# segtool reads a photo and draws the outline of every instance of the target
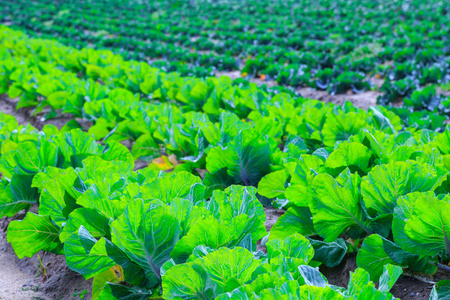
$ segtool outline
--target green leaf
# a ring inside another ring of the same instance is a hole
[[[88,208],[96,210],[103,215],[108,218],[114,220],[120,213],[122,208],[118,204],[119,201],[109,199],[109,191],[110,189],[109,182],[101,182],[98,184],[92,184],[85,192],[85,193],[76,200],[77,204],[85,208]]]
[[[338,148],[332,152],[328,158],[325,163],[326,168],[334,170],[335,174],[337,175],[347,167],[349,167],[353,171],[357,171],[366,173],[368,171],[369,161],[373,153],[365,146],[362,144],[353,142],[349,143],[340,144]]]
[[[406,251],[393,242],[378,235],[372,235],[365,239],[357,256],[357,265],[362,268],[366,269],[370,274],[373,281],[378,281],[383,271],[383,266],[388,263],[391,264],[410,268],[414,271],[426,274],[434,274],[437,269],[437,263],[431,259],[427,257],[420,259],[418,255]]]
[[[450,199],[447,197],[442,200],[435,198],[420,198],[416,200],[412,216],[406,221],[405,230],[406,235],[417,242],[416,252],[419,254],[420,258],[437,255],[441,251],[445,251],[450,254]]]
[[[181,236],[186,235],[194,225],[212,214],[208,209],[198,206],[194,206],[194,203],[191,201],[186,199],[174,198],[170,206],[171,213],[176,217],[179,223],[182,230],[181,232]]]
[[[300,286],[300,297],[297,299],[319,300],[341,300],[346,299],[337,291],[336,291],[329,287],[319,287],[308,285],[304,286]],[[290,292],[289,294],[286,295],[290,295]]]
[[[138,288],[134,287],[129,287],[121,284],[113,283],[108,283],[102,291],[99,297],[100,299],[124,300],[149,300],[152,295],[151,291]]]
[[[412,216],[416,200],[423,197],[428,199],[429,198],[434,198],[431,192],[422,193],[420,192],[414,192],[399,198],[397,202],[397,206],[394,210],[394,216],[392,224],[392,231],[395,243],[399,245],[403,249],[410,252],[414,252],[419,243],[411,239],[406,235],[405,230],[406,221]]]
[[[402,130],[402,122],[399,116],[383,107],[379,106],[380,107],[370,107],[370,109],[373,113],[372,118],[373,118],[373,122],[375,126],[378,130],[385,131],[389,133],[396,134],[396,130]]]
[[[213,173],[208,173],[210,172],[205,173],[205,177],[203,181],[203,184],[208,187],[207,190],[208,195],[213,194],[211,193],[215,190],[223,190],[234,183],[234,179],[227,174],[227,168],[223,168]]]
[[[306,265],[300,265],[298,268],[299,271],[304,280],[306,285],[321,287],[326,287],[328,284],[324,276],[320,273],[318,268],[314,268],[310,266]]]
[[[11,180],[11,185],[10,185],[13,196],[16,202],[24,202],[33,203],[31,202],[37,203],[39,198],[38,189],[32,187],[33,176],[29,175],[14,175]]]
[[[162,285],[164,293],[163,296],[166,299],[215,299],[220,293],[229,292],[246,283],[252,279],[252,274],[260,264],[254,257],[252,253],[245,249],[237,247],[233,249],[222,248],[208,254],[202,258],[198,258],[192,262],[171,267],[164,275]]]
[[[433,191],[445,178],[444,173],[439,170],[437,171],[432,167],[428,165],[423,165],[411,162],[396,162],[377,166],[369,172],[368,176],[364,177],[361,183],[361,193],[363,197],[365,205],[368,209],[372,209],[381,214],[392,214],[397,202],[398,198],[412,192],[417,191],[423,192],[428,191]]]
[[[83,169],[77,169],[77,173],[82,181],[90,181],[98,184],[102,186],[109,186],[112,184],[109,182],[103,184],[105,175],[113,184],[123,177],[128,177],[131,172],[132,172],[133,166],[123,161],[106,161],[101,158],[97,156],[91,156],[83,160]]]
[[[70,94],[69,92],[63,91],[58,91],[53,93],[47,97],[47,100],[50,105],[51,106],[56,109],[61,109],[65,106],[67,98],[69,98]]]
[[[434,274],[437,270],[438,266],[437,261],[437,257],[432,258],[428,257],[420,258],[418,254],[415,254],[405,251],[398,245],[384,238],[383,239],[383,244],[384,250],[395,263],[396,264],[402,266],[408,266],[411,270],[425,274]]]
[[[40,216],[33,213],[29,212],[22,221],[13,221],[8,225],[7,240],[12,246],[16,254],[19,258],[30,257],[42,250],[52,252],[57,252],[61,249],[61,244],[59,241],[59,227],[52,223],[48,216]]]
[[[206,139],[211,145],[215,146],[219,145],[224,147],[228,144],[238,135],[240,131],[245,129],[249,127],[249,125],[240,120],[236,114],[230,112],[224,111],[220,114],[219,120],[219,124],[210,122],[202,125],[201,130]]]
[[[430,296],[430,300],[449,300],[450,298],[450,280],[441,280],[434,286]]]
[[[82,129],[82,127],[75,119],[71,119],[60,129],[60,133],[63,133],[68,132],[74,129]]]
[[[285,198],[284,194],[286,189],[285,185],[287,180],[289,176],[288,172],[285,170],[281,170],[265,175],[258,184],[258,194],[268,198]]]
[[[343,113],[339,115],[332,113],[328,114],[327,118],[322,130],[323,138],[323,142],[325,146],[330,147],[334,147],[337,141],[344,141],[348,140],[350,136],[358,134],[361,129],[366,126],[365,117],[361,115],[361,113],[350,112],[348,113]]]
[[[83,132],[79,129],[75,129],[58,136],[58,143],[65,159],[65,166],[82,167],[81,162],[82,158],[88,157],[89,155],[100,154],[100,147],[92,136],[88,134]]]
[[[267,254],[271,264],[278,264],[279,260],[286,258],[293,258],[298,259],[297,262],[299,264],[308,264],[314,255],[314,250],[310,243],[306,238],[299,234],[295,234],[290,236],[283,240],[273,239],[266,243],[267,250]]]
[[[327,174],[320,174],[313,180],[313,188],[315,192],[315,199],[317,203],[317,211],[313,217],[314,227],[321,236],[324,237],[326,242],[332,242],[341,234],[346,232],[349,228],[354,227],[361,229],[367,232],[370,231],[367,227],[363,218],[363,212],[359,200],[352,189],[357,183],[352,181],[358,180],[357,176],[351,177],[347,186],[340,186],[336,180],[331,176]]]
[[[148,282],[147,281],[144,270],[136,263],[131,260],[119,247],[115,245],[109,240],[105,239],[106,243],[105,246],[108,257],[112,259],[116,264],[122,268],[124,277],[126,282],[133,285],[141,287],[146,287]]]
[[[81,225],[78,231],[69,236],[64,243],[64,252],[67,264],[70,269],[84,276],[85,280],[91,278],[113,267],[115,264],[112,259],[109,258],[106,252],[105,245],[105,239],[103,238],[97,241],[89,232],[85,227]]]
[[[418,192],[414,192],[400,198],[397,203],[398,205],[394,210],[394,216],[392,224],[392,228],[395,244],[384,239],[383,240],[385,250],[396,263],[403,265],[408,265],[412,270],[427,274],[434,274],[437,269],[437,262],[427,256],[420,260],[417,249],[421,247],[421,242],[410,238],[405,231],[406,221],[410,219],[413,215],[415,202],[422,197],[426,203],[431,197],[432,202],[435,195],[431,192],[422,193]]]
[[[74,183],[77,176],[75,172],[72,168],[62,169],[51,167],[47,167],[45,171],[34,176],[32,186],[37,187],[41,190],[39,210],[39,215],[49,215],[56,224],[61,227],[67,220],[67,216],[71,211],[72,208],[66,200],[70,197],[76,198],[80,193],[75,190]]]
[[[357,256],[357,266],[366,270],[370,274],[370,278],[374,281],[378,281],[384,270],[384,266],[388,264],[394,264],[394,262],[384,250],[382,237],[378,235],[374,234],[365,239]]]
[[[239,292],[245,290],[247,293],[247,295],[255,294],[256,295],[260,294],[261,292],[262,291],[268,288],[275,288],[282,285],[284,280],[283,281],[284,278],[277,276],[273,274],[264,273],[259,275],[258,275],[255,280],[236,290],[232,293]]]
[[[335,240],[337,241],[327,243],[327,242],[311,239],[310,240],[311,245],[314,247],[314,255],[313,260],[318,261],[323,263],[329,268],[335,267],[340,264],[346,254],[348,249],[347,244],[341,237]]]
[[[304,236],[311,236],[316,235],[316,230],[315,232],[314,226],[311,220],[312,216],[309,208],[303,207],[299,207],[293,206],[288,209],[276,222],[270,231],[269,240],[276,239],[284,239],[289,236],[293,234],[298,233]]]
[[[63,211],[65,207],[65,200],[64,202],[65,191],[64,187],[60,185],[55,181],[46,181],[46,188],[42,192],[40,197],[39,214],[42,215],[49,215],[56,224],[61,227],[66,221]]]
[[[200,178],[187,172],[181,171],[175,173],[169,174],[163,177],[156,177],[149,181],[141,187],[142,196],[144,199],[155,200],[159,200],[165,203],[170,203],[172,199],[179,198],[187,198],[191,191],[191,187],[201,182]]]
[[[178,240],[180,230],[178,222],[174,216],[170,214],[167,207],[159,207],[153,210],[151,204],[146,204],[141,200],[137,200],[128,204],[122,215],[117,218],[111,225],[112,242],[116,245],[134,262],[139,266],[144,269],[145,275],[151,286],[156,285],[161,280],[160,268],[166,261],[170,259],[170,253]]]
[[[26,174],[33,175],[40,172],[44,170],[45,164],[40,158],[40,152],[35,142],[23,142],[18,145],[16,152],[14,157],[18,167],[18,171],[22,174]],[[51,155],[51,152],[46,155]],[[56,157],[56,154],[53,156]]]
[[[5,216],[12,217],[18,212],[23,209],[28,209],[33,204],[38,203],[38,189],[31,187],[33,176],[27,175],[17,175],[17,174],[12,177],[10,185],[0,187],[0,195],[2,196],[0,199],[0,215],[1,217]]]
[[[159,145],[155,142],[151,134],[149,133],[145,133],[137,139],[132,148],[132,154],[135,159],[140,158],[149,161],[153,160],[155,158],[160,156],[160,149]]]
[[[125,146],[118,142],[117,142],[112,141],[107,143],[102,151],[101,156],[99,156],[103,159],[107,161],[122,161],[128,163],[131,167],[132,170],[134,166],[134,159],[130,152]]]
[[[402,268],[400,267],[389,264],[384,266],[384,271],[380,278],[380,280],[378,290],[382,292],[389,292],[395,283],[403,272]]]
[[[177,262],[183,262],[187,260],[197,246],[203,245],[214,249],[218,249],[221,247],[232,247],[238,245],[243,238],[248,234],[253,234],[252,228],[253,224],[252,220],[247,215],[243,214],[233,218],[231,222],[228,226],[223,224],[212,216],[210,216],[194,224],[186,236],[182,237],[173,250],[170,256]],[[265,226],[261,225],[263,229],[263,231]]]
[[[313,198],[312,182],[314,178],[323,164],[322,160],[318,157],[314,155],[302,155],[298,161],[285,164],[285,166],[288,170],[291,177],[290,185],[286,190],[285,194],[289,202],[298,206],[314,208],[315,206]]]
[[[345,293],[346,296],[356,295],[360,294],[363,288],[371,283],[370,280],[370,275],[366,270],[361,268],[357,268],[354,272],[350,272],[350,278],[347,291]],[[372,282],[372,286],[374,287],[374,285]]]
[[[193,263],[183,264],[174,266],[167,271],[163,276],[162,287],[164,292],[163,297],[166,299],[200,299],[205,300],[214,299],[218,294],[222,293],[223,290],[219,288],[218,284],[210,279],[206,271],[201,267],[199,267]]]
[[[37,203],[34,199],[30,201],[25,199],[17,201],[15,199],[10,185],[6,186],[0,186],[0,218],[5,217],[12,217],[21,210],[30,208],[32,204]]]
[[[256,233],[256,228],[265,223],[265,217],[264,208],[256,196],[256,189],[253,187],[248,187],[233,185],[222,191],[215,191],[209,202],[206,202],[206,206],[213,214],[219,220],[226,225],[230,224],[233,218],[240,215],[245,214],[250,218],[254,219],[255,225],[255,230],[253,234]]]
[[[71,113],[76,117],[82,118],[82,109],[85,102],[86,102],[84,97],[82,95],[78,94],[71,94],[66,100],[66,104],[63,110],[63,113]]]
[[[95,209],[83,208],[78,208],[72,212],[69,216],[68,220],[60,234],[60,240],[63,242],[79,230],[80,226],[83,226],[94,238],[98,238],[105,237],[109,238],[110,234],[109,229],[109,220],[104,216],[98,213]]]
[[[370,277],[368,272],[361,268],[357,268],[355,271],[350,273],[350,279],[348,287],[348,290],[343,293],[349,299],[368,299],[390,300],[394,298],[390,293],[381,290],[377,290],[374,283],[370,281]],[[390,271],[385,271],[391,275],[386,274],[384,275],[393,278],[386,286],[383,285],[383,289],[388,288],[390,284],[394,284],[399,274],[399,267],[395,267]]]
[[[448,126],[446,126],[445,130],[443,133],[439,134],[435,137],[435,143],[439,151],[443,154],[450,154],[450,127]]]
[[[228,144],[226,148],[219,146],[211,149],[206,159],[206,167],[209,172],[213,173],[223,168],[227,168],[227,174],[233,178],[235,183],[247,185],[256,185],[263,176],[267,174],[270,170],[269,166],[270,162],[270,147],[269,143],[261,139],[255,132],[248,130],[243,130],[237,135],[233,141]]]

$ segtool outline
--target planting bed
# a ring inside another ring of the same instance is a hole
[[[219,300],[282,299],[450,299],[450,129],[447,125],[450,108],[450,11],[444,1],[261,1],[84,1],[4,1],[0,12],[0,82],[0,299],[215,299]]]

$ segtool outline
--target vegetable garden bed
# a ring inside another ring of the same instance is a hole
[[[312,11],[309,1],[257,4],[163,1],[125,6],[120,2],[37,1],[29,3],[5,0],[1,20],[15,29],[0,25],[0,211],[3,247],[0,264],[11,257],[11,248],[20,260],[6,265],[41,274],[33,281],[24,274],[27,286],[40,287],[35,296],[44,298],[141,299],[388,299],[448,299],[450,292],[450,178],[450,128],[448,124],[449,83],[448,11],[441,2],[402,4],[397,3],[341,1],[329,8],[329,1],[321,0]],[[242,72],[233,78],[219,75],[238,70]],[[0,289],[0,299],[19,295],[5,292]],[[182,18],[190,26],[178,26],[175,17]],[[57,285],[64,281],[71,282],[58,290]],[[238,49],[245,59],[232,53]],[[242,16],[232,16],[243,8]]]

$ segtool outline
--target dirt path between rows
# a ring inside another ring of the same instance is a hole
[[[327,103],[331,102],[336,104],[341,105],[348,101],[352,102],[355,107],[364,109],[368,109],[369,107],[377,105],[377,98],[383,94],[377,90],[370,90],[355,94],[351,90],[344,94],[331,95],[327,92],[323,90],[320,90],[309,87],[302,87],[295,90],[304,98],[320,100]],[[258,78],[250,78],[249,81],[258,85],[266,85],[269,87],[278,86],[277,82],[272,80],[264,81]],[[241,71],[231,71],[229,72],[217,72],[215,77],[226,76],[232,79],[241,78]],[[374,83],[377,89],[385,80],[374,78],[369,79]]]
[[[37,297],[42,297],[41,293],[36,291],[30,284],[36,277],[26,272],[23,272],[15,262],[16,258],[8,249],[5,236],[1,233],[0,238],[0,299],[9,300],[7,299],[22,300],[34,299]]]
[[[0,94],[0,110],[1,112],[15,116],[19,124],[26,126],[28,124],[30,124],[37,129],[40,130],[47,124],[55,125],[60,130],[66,123],[74,118],[73,116],[66,114],[45,121],[42,115],[36,116],[32,116],[33,110],[32,108],[21,108],[18,110],[15,109],[19,99],[17,98],[13,99],[9,98],[7,94]],[[87,127],[92,124],[90,122],[79,119],[76,119],[77,123],[78,121],[82,127]],[[48,110],[44,109],[44,114]]]

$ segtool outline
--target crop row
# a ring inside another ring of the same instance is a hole
[[[380,280],[382,286],[377,290],[364,269],[356,269],[347,290],[329,284],[314,266],[319,265],[310,241],[297,233],[282,239],[274,238],[265,243],[267,254],[256,250],[256,242],[268,234],[264,226],[265,216],[263,207],[257,197],[255,188],[233,185],[223,190],[214,190],[210,196],[200,178],[183,171],[168,174],[147,168],[134,173],[132,156],[124,146],[116,142],[100,145],[88,134],[77,129],[61,133],[49,124],[41,131],[19,125],[12,115],[1,114],[2,155],[0,161],[2,177],[0,216],[13,216],[19,211],[38,203],[38,213],[28,212],[23,220],[10,222],[7,237],[18,257],[32,256],[42,250],[65,255],[68,266],[88,279],[94,277],[93,298],[113,297],[113,299],[148,299],[151,295],[168,299],[252,299],[256,297],[281,297],[289,294],[290,299],[303,299],[307,294],[319,299],[353,299],[361,293],[369,298],[393,299],[388,292],[403,271],[399,266],[386,265]]]
[[[167,71],[177,71],[184,75],[205,76],[212,75],[216,71],[240,69],[243,75],[255,76],[275,80],[280,84],[297,87],[306,86],[326,90],[330,93],[360,92],[371,88],[370,78],[376,76],[384,77],[385,81],[381,88],[383,95],[380,100],[383,104],[410,96],[413,91],[428,84],[441,84],[450,81],[449,62],[450,49],[446,44],[449,28],[447,20],[449,13],[443,2],[433,1],[424,2],[414,1],[409,5],[388,1],[316,1],[258,2],[244,1],[219,3],[204,1],[181,2],[168,0],[143,4],[136,1],[92,2],[62,1],[8,1],[2,7],[3,21],[45,37],[56,38],[79,49],[90,46],[110,49],[129,58],[148,62]]]
[[[393,298],[388,292],[402,271],[432,274],[449,261],[448,233],[450,205],[448,180],[450,132],[443,128],[443,119],[430,118],[430,113],[414,113],[403,118],[387,108],[376,107],[364,112],[348,103],[342,107],[280,93],[276,95],[253,85],[239,87],[227,78],[195,79],[161,71],[142,63],[128,62],[107,51],[76,50],[48,41],[31,39],[3,27],[1,33],[1,89],[13,98],[20,97],[18,107],[34,107],[36,115],[47,111],[47,119],[62,112],[94,122],[87,133],[73,127],[73,121],[61,131],[48,124],[41,131],[19,125],[13,117],[2,114],[0,169],[2,173],[0,216],[13,216],[19,211],[38,203],[38,214],[28,212],[24,220],[12,222],[8,230],[8,239],[19,257],[31,256],[41,250],[65,254],[69,267],[88,278],[94,277],[95,291],[119,298],[147,299],[151,294],[169,299],[242,299],[273,298],[304,299],[308,296],[322,298]],[[358,267],[347,290],[327,284],[316,268],[320,263],[330,267],[338,265],[347,252],[357,252]],[[286,209],[268,235],[264,227],[265,215],[262,203]],[[148,168],[133,172],[134,162],[138,158],[153,161]],[[447,283],[442,281],[433,292],[437,298]],[[268,253],[256,251],[256,243],[261,240]],[[120,142],[133,141],[131,153]],[[378,291],[370,280],[380,282]]]
[[[86,278],[94,277],[93,298],[112,297],[119,299],[146,299],[161,296],[165,299],[246,299],[288,297],[299,300],[308,297],[320,299],[354,299],[363,295],[368,298],[393,299],[388,292],[402,272],[402,267],[386,264],[377,278],[381,286],[376,289],[367,271],[358,268],[352,275],[348,290],[328,284],[316,268],[322,259],[331,260],[323,246],[332,248],[334,244],[309,240],[295,233],[280,239],[270,235],[270,241],[266,242],[267,254],[256,250],[256,242],[267,235],[264,225],[265,214],[254,187],[231,186],[223,191],[215,190],[209,198],[207,188],[200,178],[183,171],[168,174],[149,169],[133,172],[133,158],[125,147],[115,142],[101,146],[88,134],[77,129],[60,133],[52,126],[47,125],[42,132],[28,126],[18,125],[14,117],[2,113],[1,123],[2,153],[0,162],[3,179],[0,216],[12,216],[18,211],[39,203],[38,214],[29,211],[23,221],[12,221],[8,229],[8,240],[19,257],[31,256],[42,250],[65,255],[68,266]],[[321,245],[315,253],[314,246],[317,242]]]

